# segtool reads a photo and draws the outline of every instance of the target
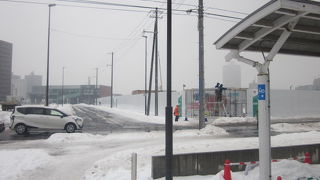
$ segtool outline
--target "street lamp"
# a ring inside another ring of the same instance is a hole
[[[49,66],[50,44],[50,28],[51,22],[50,24],[51,16],[51,7],[55,6],[55,4],[50,4],[48,5],[49,9],[48,24],[48,39],[47,54],[47,72],[46,87],[46,97],[45,106],[48,106],[49,102],[48,104],[49,96]]]
[[[147,113],[147,105],[146,107],[147,101],[147,97],[146,93],[147,89],[147,36],[145,35],[141,36],[145,38],[145,88],[144,92],[145,106],[145,116]]]
[[[62,97],[62,103],[61,103],[63,107],[64,101],[64,73],[65,67],[62,67],[62,87],[61,91]]]

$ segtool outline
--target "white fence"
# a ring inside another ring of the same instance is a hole
[[[271,117],[284,118],[316,117],[320,117],[320,91],[313,91],[291,90],[271,90]],[[132,110],[138,112],[144,113],[145,104],[144,95],[142,94],[138,95],[130,95],[120,96],[114,97],[114,107],[122,109],[127,109]],[[255,94],[253,89],[247,89],[247,116],[253,116],[253,97],[257,94]],[[159,92],[159,103],[158,108],[159,116],[165,116],[166,98],[166,92]],[[185,116],[185,93],[173,92],[172,95],[172,105],[173,107],[178,104],[178,98],[182,95],[182,115]],[[154,115],[154,109],[155,105],[154,100],[154,93],[152,93],[150,115]],[[103,104],[110,104],[110,97],[98,99]]]
[[[271,117],[284,118],[291,117],[289,118],[297,117],[295,118],[306,117],[320,117],[320,91],[314,91],[292,90],[271,90]],[[253,115],[252,107],[253,107],[252,103],[252,99],[255,94],[252,89],[248,89],[247,95],[247,99],[248,105],[247,104],[248,117]]]

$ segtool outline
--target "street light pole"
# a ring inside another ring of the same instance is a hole
[[[49,102],[48,103],[49,99],[49,66],[50,44],[50,30],[51,22],[50,24],[51,18],[51,7],[55,6],[55,4],[49,4],[48,7],[49,7],[48,24],[48,39],[47,43],[48,41],[47,50],[47,72],[46,87],[45,102],[45,106],[48,106]]]
[[[173,148],[172,119],[172,93],[171,95],[172,87],[172,0],[167,0],[167,95],[166,93],[167,99],[166,113],[165,124],[166,129],[165,136],[165,150],[166,172],[166,180],[172,180],[172,166],[173,152]]]
[[[145,38],[145,88],[144,92],[145,106],[145,116],[147,113],[147,97],[146,93],[147,89],[147,36],[143,35],[145,36],[141,36]]]
[[[64,101],[64,73],[65,67],[62,67],[62,87],[61,91],[62,97],[62,103],[61,103],[63,107]]]
[[[114,54],[112,51],[111,56],[112,54],[112,60],[111,65],[107,65],[107,66],[111,66],[111,89],[110,104],[111,109],[113,106],[113,58]]]
[[[95,100],[95,104],[98,105],[98,99],[97,101],[98,95],[98,68],[96,68],[96,87]]]

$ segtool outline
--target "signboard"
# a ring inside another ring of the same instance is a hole
[[[258,100],[265,100],[266,98],[266,88],[265,84],[259,84],[258,87]]]

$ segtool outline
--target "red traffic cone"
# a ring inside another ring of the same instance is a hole
[[[225,160],[224,169],[224,175],[223,176],[225,180],[232,180],[231,176],[230,161],[229,160]]]
[[[311,153],[307,152],[305,154],[304,164],[305,163],[311,164],[311,161],[310,154]]]
[[[282,180],[281,176],[279,176],[278,175],[277,180]]]

